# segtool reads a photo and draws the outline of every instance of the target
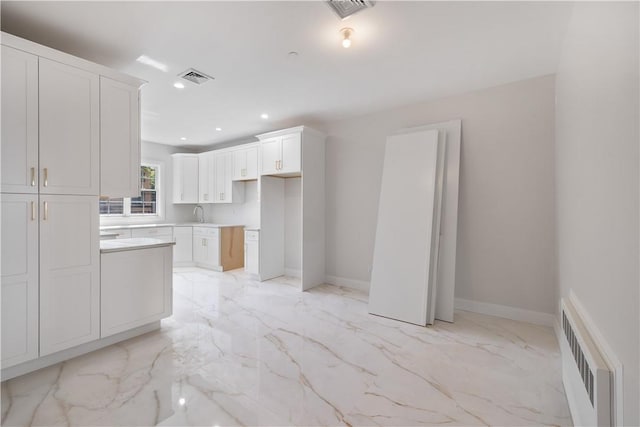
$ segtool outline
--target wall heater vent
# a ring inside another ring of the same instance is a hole
[[[328,0],[327,3],[342,20],[353,14],[365,9],[373,7],[375,4],[375,0]]]
[[[571,302],[562,300],[562,329],[564,337],[561,341],[561,345],[563,372],[563,381],[573,419],[575,425],[611,426],[611,373],[599,350],[588,331],[584,323]]]

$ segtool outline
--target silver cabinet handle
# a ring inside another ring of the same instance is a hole
[[[46,200],[44,203],[44,207],[43,220],[45,220],[45,222],[48,218],[48,203]]]
[[[43,170],[44,178],[43,186],[46,187],[48,186],[48,168],[44,168]]]
[[[31,186],[35,186],[36,184],[35,171],[35,167],[31,167],[30,169],[31,175]]]
[[[36,218],[36,204],[33,200],[31,203],[31,219],[33,222]]]

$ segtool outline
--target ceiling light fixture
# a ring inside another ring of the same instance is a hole
[[[181,137],[180,140],[185,141],[188,139],[185,137]]]
[[[218,131],[222,131],[222,128],[218,127],[216,127],[215,130]]]
[[[268,119],[269,117],[270,116],[266,113],[262,113],[260,117],[263,119]]]
[[[184,87],[185,87],[183,83],[179,82],[175,82],[173,86],[178,89],[184,89]]]
[[[351,45],[351,37],[354,32],[355,31],[351,28],[346,27],[341,29],[340,32],[343,36],[342,45],[345,48],[349,48]]]

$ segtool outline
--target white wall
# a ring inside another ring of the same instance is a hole
[[[245,187],[245,197],[242,203],[224,204],[202,204],[205,211],[205,220],[208,222],[223,224],[241,224],[250,227],[259,227],[260,223],[260,211],[258,189],[258,181],[247,181],[243,184]]]
[[[554,154],[554,76],[545,76],[457,96],[328,124],[326,171],[327,199],[327,275],[349,280],[368,282],[370,278],[369,270],[372,260],[384,150],[386,136],[401,128],[430,124],[457,118],[462,118],[462,139],[457,262],[456,297],[549,313],[553,313],[555,308]],[[411,203],[411,194],[406,194],[407,203]],[[398,224],[398,227],[411,227],[411,224]]]
[[[639,118],[638,25],[639,3],[576,3],[565,40],[556,81],[557,93],[556,150],[558,262],[558,279],[561,295],[566,297],[570,289],[574,292],[624,367],[624,424],[640,425],[639,378],[639,258]]]

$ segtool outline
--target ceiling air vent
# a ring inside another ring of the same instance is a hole
[[[349,16],[362,10],[373,7],[375,4],[375,0],[327,0],[327,3],[342,20]]]
[[[191,68],[177,75],[182,78],[198,85],[202,84],[215,78],[206,74]]]

